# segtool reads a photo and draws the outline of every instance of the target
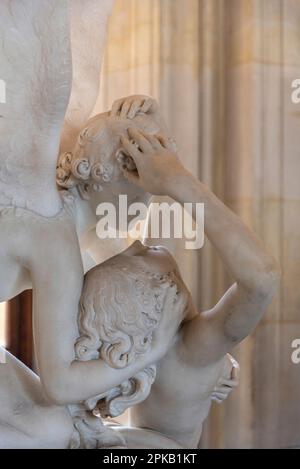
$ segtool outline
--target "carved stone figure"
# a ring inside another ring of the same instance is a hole
[[[126,154],[121,143],[121,136],[127,135],[127,129],[132,126],[151,134],[167,134],[166,126],[160,114],[157,103],[151,98],[143,96],[132,96],[121,101],[125,104],[131,103],[127,114],[115,114],[114,107],[111,112],[97,115],[88,122],[80,133],[72,151],[60,155],[57,166],[57,185],[66,190],[74,196],[74,203],[76,207],[76,227],[84,263],[87,253],[95,264],[126,248],[126,242],[119,240],[101,240],[97,237],[95,228],[97,222],[96,211],[99,204],[105,202],[111,202],[116,209],[118,221],[119,195],[126,195],[128,205],[135,202],[142,202],[147,205],[150,198],[150,194],[128,182],[123,173],[122,168],[135,169],[134,163],[131,157]],[[84,265],[86,271],[88,266]]]
[[[167,251],[148,248],[137,243],[120,255],[91,270],[86,276],[82,294],[78,319],[80,336],[75,346],[77,360],[95,360],[101,357],[108,366],[119,370],[138,360],[138,356],[151,352],[153,332],[158,329],[162,341],[170,322],[176,315],[175,310],[179,311],[182,319],[190,313],[186,307],[190,300],[189,293],[176,272],[177,266]],[[130,378],[118,384],[107,392],[87,400],[83,404],[69,405],[64,408],[51,405],[47,400],[38,377],[13,357],[7,353],[7,363],[3,370],[6,374],[1,386],[1,395],[6,415],[7,429],[1,428],[1,448],[24,448],[28,447],[43,448],[88,448],[92,449],[108,447],[165,447],[176,448],[183,447],[183,443],[172,439],[169,432],[159,433],[156,428],[140,429],[136,427],[124,427],[103,424],[102,418],[119,416],[126,410],[144,401],[149,395],[156,378],[156,365],[148,366]],[[204,370],[203,383],[196,392],[200,408],[203,406],[203,412],[198,418],[205,416],[211,400],[216,399],[222,401],[237,383],[232,370],[236,365],[232,358],[224,357],[216,367]],[[186,387],[182,392],[181,398],[190,393],[190,388]],[[157,405],[157,417],[162,413],[162,409]],[[174,371],[181,374],[180,363]],[[146,252],[144,260],[140,255],[141,251]],[[13,383],[14,389],[13,394],[10,387]],[[172,370],[168,370],[172,379]],[[166,416],[169,408],[165,408]]]
[[[110,112],[88,120],[97,96],[100,65],[99,55],[111,1],[2,0],[0,22],[1,72],[7,87],[7,102],[0,104],[0,301],[6,301],[27,288],[33,288],[35,352],[39,378],[8,354],[6,364],[0,364],[0,439],[2,447],[68,447],[92,447],[157,445],[157,435],[162,435],[171,447],[196,447],[212,400],[225,397],[235,378],[227,368],[226,354],[255,328],[277,288],[279,273],[278,265],[252,232],[200,182],[183,167],[153,99],[141,95],[117,100]],[[173,259],[164,248],[149,248],[138,242],[122,253],[125,245],[105,244],[95,238],[96,206],[102,201],[116,201],[117,195],[126,193],[130,200],[149,200],[149,194],[169,196],[181,203],[205,203],[205,232],[236,282],[209,312],[197,312]],[[134,429],[108,428],[93,413],[115,415],[133,404],[131,419]],[[88,272],[83,289],[84,272],[109,256],[107,261]],[[87,41],[91,43],[85,55],[79,47]],[[80,303],[79,326],[76,322]]]
[[[107,369],[101,360],[89,364],[75,361],[74,345],[77,335],[76,318],[83,280],[83,271],[96,263],[89,257],[86,265],[86,254],[91,244],[95,245],[96,205],[102,200],[103,194],[99,192],[99,178],[108,184],[95,167],[97,155],[104,156],[103,165],[115,155],[114,172],[120,164],[114,152],[116,146],[120,147],[119,126],[124,133],[129,124],[134,125],[136,120],[149,131],[156,131],[160,128],[154,122],[155,109],[153,101],[141,96],[133,99],[127,113],[118,116],[116,105],[110,116],[96,117],[87,128],[102,136],[101,129],[105,128],[104,137],[98,146],[90,145],[90,132],[81,133],[76,147],[76,139],[62,137],[63,145],[75,145],[75,161],[70,170],[80,178],[69,191],[57,191],[56,178],[60,181],[62,169],[66,170],[67,158],[60,160],[56,171],[61,132],[66,111],[68,116],[68,126],[72,120],[73,113],[67,109],[70,92],[73,97],[78,83],[71,82],[71,55],[79,53],[70,39],[70,22],[72,35],[81,35],[81,41],[93,40],[84,26],[89,18],[95,29],[107,19],[108,9],[102,9],[102,2],[75,2],[47,0],[40,2],[32,0],[5,0],[1,8],[1,67],[7,85],[7,103],[1,106],[0,172],[1,232],[0,301],[6,301],[25,289],[33,288],[34,331],[38,371],[47,394],[52,401],[67,403],[88,398],[112,388],[109,383],[106,387],[103,375]],[[83,134],[87,137],[85,144],[93,147],[95,154],[90,154],[91,178],[82,191],[81,177],[85,177],[82,163],[78,154],[79,150],[86,158]],[[106,201],[113,192],[108,187],[120,184],[138,199],[145,191],[131,188],[127,181],[116,176],[105,188]],[[163,344],[157,343],[156,352],[159,356],[166,351],[175,330],[171,330]],[[107,256],[117,252],[125,246],[115,246],[109,249],[102,246]],[[99,46],[89,49],[89,61],[93,59],[99,50]],[[133,117],[143,109],[148,114],[132,119],[125,119],[130,112]],[[89,7],[91,3],[98,13],[91,19]],[[85,76],[85,83],[94,85],[93,76]],[[83,368],[89,377],[83,386],[82,375]],[[133,376],[129,368],[123,378]],[[74,67],[84,66],[76,59]],[[83,105],[83,112],[90,113],[90,104],[87,110]],[[111,144],[107,138],[107,131],[111,136]],[[75,17],[78,30],[72,23]],[[75,105],[71,99],[70,106]]]

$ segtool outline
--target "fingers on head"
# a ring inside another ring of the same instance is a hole
[[[118,99],[120,100],[116,100],[113,104],[110,114],[111,117],[115,117],[120,111],[122,107],[124,100],[125,99]]]
[[[153,103],[153,99],[151,98],[146,98],[141,108],[141,112],[146,113],[150,111],[152,107]]]
[[[168,138],[164,135],[159,133],[160,134],[156,134],[156,137],[157,139],[160,143],[162,147],[171,151],[174,151],[175,147],[173,142]]]
[[[145,144],[145,140],[149,143],[152,148],[152,150],[159,151],[163,149],[163,147],[160,141],[157,137],[156,135],[146,133],[146,132],[140,130],[132,129],[133,130],[130,134],[134,140],[138,136],[140,136],[144,138],[144,142]],[[147,150],[148,152],[150,151],[150,147],[147,146]],[[141,142],[137,141],[138,145],[139,144]]]
[[[147,98],[142,98],[136,99],[132,102],[131,107],[128,113],[128,118],[133,119],[136,115],[138,112],[145,113],[145,114],[155,110],[156,105],[156,101],[153,98],[149,97],[150,98],[145,97]]]
[[[123,136],[122,135],[121,140],[122,144],[124,148],[127,152],[135,161],[139,159],[141,155],[140,149],[130,141],[127,137]]]
[[[155,106],[155,102],[152,98],[142,97],[138,98],[133,96],[128,98],[123,98],[116,100],[113,104],[110,114],[113,117],[120,115],[121,118],[127,118],[133,119],[139,111],[143,113],[147,113],[151,111]]]
[[[161,150],[162,148],[162,146],[160,142],[156,136],[156,135],[145,133],[147,132],[140,131],[140,133],[149,143],[154,150]]]
[[[115,117],[119,115],[119,116],[124,118],[127,117],[127,114],[132,105],[133,100],[129,98],[121,98],[117,100],[113,103],[113,105],[110,114],[111,117]]]
[[[162,150],[163,147],[160,141],[157,137],[156,135],[149,135],[148,137],[149,141],[154,149],[158,151],[161,150]]]
[[[120,114],[120,118],[126,118],[131,107],[131,103],[132,104],[129,100],[127,100],[123,103]]]
[[[149,141],[145,135],[141,132],[134,128],[130,128],[129,127],[128,132],[130,136],[138,145],[142,151],[143,152],[151,152],[152,148],[152,147]]]
[[[135,100],[132,102],[129,110],[127,116],[130,119],[134,119],[136,115],[140,109],[143,101],[139,99],[140,100]]]

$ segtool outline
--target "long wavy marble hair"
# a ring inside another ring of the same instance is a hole
[[[134,361],[139,354],[146,353],[151,346],[153,332],[158,326],[163,312],[164,300],[168,287],[175,284],[175,275],[171,272],[164,275],[147,272],[139,267],[133,258],[118,256],[90,270],[86,276],[80,303],[78,321],[80,336],[75,345],[76,357],[82,361],[101,358],[110,366],[114,368],[124,368]]]
[[[151,347],[153,333],[158,326],[163,313],[164,302],[167,289],[175,283],[175,275],[171,272],[163,275],[147,272],[138,267],[134,259],[117,256],[91,270],[86,276],[80,303],[78,321],[80,336],[75,345],[76,358],[83,361],[101,358],[111,367],[120,369],[129,365],[141,354],[146,353]],[[156,366],[152,365],[143,370],[106,393],[87,400],[83,407],[73,406],[72,412],[75,430],[72,447],[106,447],[109,441],[115,445],[114,439],[118,438],[111,430],[107,431],[100,418],[115,417],[123,413],[126,409],[143,401],[148,397],[156,375]]]

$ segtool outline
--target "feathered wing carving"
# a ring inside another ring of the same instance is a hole
[[[61,145],[61,152],[71,151],[80,131],[89,118],[95,106],[99,93],[101,65],[106,38],[108,20],[113,8],[114,0],[71,0],[71,39],[73,70],[72,90],[69,104],[66,115],[63,131]]]
[[[12,205],[30,209],[46,216],[51,216],[57,212],[61,204],[60,198],[56,188],[55,169],[62,135],[62,147],[71,145],[80,127],[89,117],[98,95],[101,60],[107,21],[113,2],[109,0],[0,0],[0,81],[6,88],[6,103],[0,102],[0,205]],[[72,83],[72,57],[74,62]]]
[[[71,86],[71,58],[69,26],[69,6],[67,0],[1,0],[0,7],[0,78],[4,81],[6,88],[6,102],[0,105],[0,205],[16,205],[42,211],[43,200],[37,201],[46,192],[52,201],[52,210],[58,201],[58,194],[55,198],[55,161],[57,157],[62,124],[68,103]]]

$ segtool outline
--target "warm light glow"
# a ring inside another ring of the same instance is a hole
[[[6,303],[0,303],[0,345],[5,346],[6,342]]]

